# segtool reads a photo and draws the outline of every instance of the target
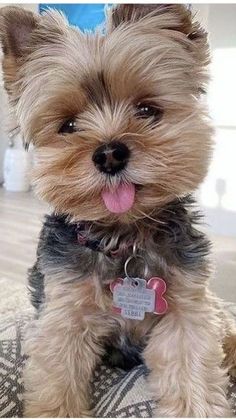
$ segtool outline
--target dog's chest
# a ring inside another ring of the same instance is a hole
[[[125,264],[127,260],[133,253],[133,244],[136,243],[136,250],[139,257],[129,261],[129,276],[149,279],[154,276],[162,277],[168,283],[171,277],[173,269],[180,269],[185,271],[192,272],[202,268],[209,250],[209,243],[203,233],[195,229],[194,224],[198,219],[198,214],[190,211],[187,207],[189,199],[185,198],[186,203],[179,201],[169,204],[168,208],[164,208],[158,215],[160,221],[158,225],[143,222],[138,229],[133,225],[127,227],[121,226],[114,226],[109,230],[95,224],[89,225],[89,242],[93,244],[99,244],[95,249],[81,243],[78,239],[77,225],[68,223],[65,217],[60,217],[53,214],[47,217],[41,236],[38,253],[40,257],[40,266],[43,275],[59,275],[63,272],[69,272],[75,281],[82,281],[90,276],[96,276],[103,285],[120,278],[125,278]],[[120,251],[125,243],[125,252],[111,253],[117,244]]]

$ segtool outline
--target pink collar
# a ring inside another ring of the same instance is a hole
[[[77,237],[78,243],[82,246],[84,246],[94,251],[97,251],[103,253],[107,256],[115,258],[117,257],[121,257],[122,255],[127,254],[129,249],[132,248],[134,243],[133,240],[128,240],[127,242],[123,242],[121,241],[116,248],[107,252],[102,244],[102,240],[95,240],[90,238],[90,227],[88,222],[81,222],[77,224],[76,233],[77,231]]]

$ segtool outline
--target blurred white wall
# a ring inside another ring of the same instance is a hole
[[[235,103],[236,97],[236,4],[212,4],[208,5],[194,6],[199,9],[209,33],[209,37],[212,54],[212,63],[210,67],[211,75],[211,80],[208,93],[208,100],[211,117],[216,128],[215,139],[215,149],[213,158],[209,173],[204,183],[199,192],[200,201],[206,214],[206,220],[213,232],[217,234],[236,236],[236,107]]]
[[[22,7],[33,12],[38,12],[38,3],[17,3],[13,2],[12,4],[11,2],[11,5],[18,6]],[[0,7],[2,7],[10,5],[9,3],[0,3]]]

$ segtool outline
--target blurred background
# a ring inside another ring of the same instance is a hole
[[[236,141],[236,108],[235,104],[236,92],[236,4],[195,4],[189,6],[209,33],[212,61],[210,68],[211,80],[206,100],[209,105],[210,113],[216,128],[215,137],[215,150],[209,173],[204,183],[197,194],[199,203],[205,214],[205,229],[209,232],[214,244],[214,255],[216,270],[216,279],[212,283],[212,287],[218,294],[226,300],[236,302]],[[12,285],[12,293],[25,283],[26,277],[26,271],[34,259],[38,233],[43,215],[48,209],[46,205],[37,201],[32,194],[28,173],[33,163],[33,154],[31,150],[27,155],[23,149],[20,136],[9,138],[6,128],[8,116],[8,107],[6,95],[3,88],[2,76],[0,71],[0,245],[0,284],[4,290]],[[104,18],[104,4],[20,4],[20,6],[38,13],[48,7],[60,9],[65,13],[71,23],[78,26],[82,29],[92,29],[97,25],[101,24]]]

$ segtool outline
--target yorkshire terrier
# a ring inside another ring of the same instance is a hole
[[[21,131],[26,147],[32,142],[36,152],[36,163],[33,176],[36,193],[53,206],[53,213],[46,217],[40,237],[36,262],[28,277],[33,304],[37,310],[37,317],[27,339],[26,348],[29,356],[25,371],[25,415],[32,417],[75,417],[93,415],[90,400],[89,389],[95,368],[102,361],[128,369],[143,360],[149,371],[147,380],[151,397],[157,401],[156,417],[228,417],[231,411],[227,395],[228,372],[234,371],[236,360],[236,336],[234,326],[222,308],[221,303],[207,288],[211,275],[210,244],[206,236],[196,225],[200,219],[192,195],[206,175],[212,148],[212,130],[202,98],[208,79],[209,52],[206,34],[184,5],[142,5],[122,4],[108,9],[105,27],[91,33],[84,33],[70,25],[60,13],[50,10],[40,16],[16,7],[5,7],[0,10],[0,36],[4,52],[3,65],[4,79],[16,120]]]

